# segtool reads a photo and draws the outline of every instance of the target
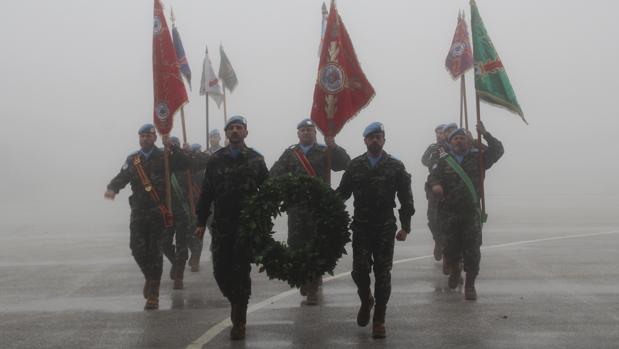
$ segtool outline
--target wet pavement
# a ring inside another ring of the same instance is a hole
[[[234,342],[229,341],[228,303],[221,295],[213,279],[210,261],[203,259],[199,273],[186,272],[185,290],[172,290],[172,281],[163,278],[159,311],[142,311],[144,300],[141,295],[142,276],[130,255],[127,232],[98,235],[76,233],[59,235],[31,233],[0,237],[0,348],[400,348],[618,348],[619,337],[619,226],[586,226],[491,226],[485,226],[481,271],[477,286],[479,298],[476,302],[465,301],[462,290],[450,290],[437,262],[430,256],[432,245],[428,231],[420,227],[405,243],[396,243],[395,263],[392,275],[393,289],[387,312],[387,339],[372,340],[369,327],[361,328],[356,325],[356,313],[359,305],[354,284],[349,275],[351,257],[346,255],[340,262],[334,277],[325,278],[319,306],[303,306],[301,296],[281,281],[271,280],[253,270],[253,288],[246,341]],[[170,268],[166,261],[164,277]]]

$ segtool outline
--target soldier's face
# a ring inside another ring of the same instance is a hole
[[[299,142],[304,145],[310,145],[314,143],[315,143],[316,137],[316,128],[314,127],[309,126],[307,127],[303,127],[299,129],[298,128],[297,135],[298,133]]]
[[[441,143],[445,141],[446,140],[446,136],[445,136],[444,132],[439,130],[435,132],[436,136],[436,139],[437,143]]]
[[[247,128],[243,125],[238,123],[234,123],[234,124],[229,125],[226,130],[226,135],[230,143],[236,145],[242,143],[246,137],[248,133]]]
[[[457,135],[451,138],[450,144],[453,150],[456,154],[462,154],[466,152],[469,148],[469,141],[467,136],[463,135]]]
[[[383,148],[385,142],[385,138],[384,133],[380,132],[376,132],[376,133],[371,134],[364,138],[364,141],[369,152],[372,153],[377,154],[381,152]]]
[[[210,146],[215,146],[219,144],[220,140],[220,136],[218,135],[212,135],[209,139]]]
[[[151,149],[154,145],[157,139],[157,138],[156,134],[150,133],[144,133],[139,135],[139,139],[140,147],[143,149]]]

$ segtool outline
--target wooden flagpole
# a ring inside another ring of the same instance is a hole
[[[210,146],[210,140],[209,135],[210,131],[209,120],[209,108],[208,93],[205,93],[206,111],[206,116],[205,114],[206,120],[206,143],[205,150],[208,150]]]
[[[469,130],[468,117],[467,97],[466,90],[465,78],[465,74],[462,74],[461,77],[461,128],[462,126],[462,108],[464,111],[464,124],[466,129]]]
[[[186,172],[188,192],[191,214],[195,213],[195,207],[193,191],[193,187],[192,182],[193,184],[192,174],[190,169],[187,169]],[[186,130],[185,116],[184,111],[184,107],[181,107],[181,117],[182,125],[183,143],[188,145]]]
[[[485,193],[484,185],[485,177],[485,172],[484,151],[482,145],[482,136],[478,129],[478,134],[477,145],[480,153],[479,160],[480,182],[481,211],[482,219],[482,224],[484,221],[486,216]],[[476,102],[477,120],[477,124],[481,124],[480,107],[480,99],[478,94],[476,92]]]

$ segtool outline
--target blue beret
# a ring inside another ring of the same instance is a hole
[[[200,152],[202,148],[200,144],[196,143],[192,144],[191,145],[191,151],[196,152]]]
[[[180,141],[178,137],[174,136],[171,136],[169,139],[171,143],[175,144],[176,145],[180,145]]]
[[[384,135],[384,127],[382,123],[378,122],[373,122],[366,127],[363,133],[363,137],[366,137],[373,133],[382,132]]]
[[[311,119],[307,118],[298,123],[297,128],[298,129],[305,127],[315,127],[315,125],[313,121]]]
[[[448,123],[450,124],[446,124],[443,129],[444,131],[448,129],[455,129],[459,128],[458,124],[454,123]]]
[[[457,128],[457,129],[451,132],[448,137],[448,139],[449,143],[452,139],[454,137],[458,135],[461,135],[466,136],[466,130],[463,128]]]
[[[239,115],[235,115],[228,119],[225,125],[224,130],[227,130],[228,126],[232,124],[241,124],[245,126],[246,127],[247,126],[247,122],[245,118],[243,116]]]
[[[211,129],[213,130],[209,131],[209,135],[212,136],[220,136],[220,131],[217,129]]]
[[[445,124],[441,124],[435,127],[435,132],[442,131],[444,130],[447,125]]]
[[[155,126],[149,123],[147,124],[145,124],[139,128],[138,134],[156,134],[156,130]]]

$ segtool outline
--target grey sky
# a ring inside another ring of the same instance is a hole
[[[0,92],[3,130],[0,181],[1,233],[11,233],[16,229],[70,227],[73,219],[93,231],[115,223],[126,225],[128,187],[114,204],[102,200],[106,184],[118,171],[126,155],[137,148],[137,127],[152,120],[152,1],[25,0],[5,2],[0,15]],[[488,173],[488,201],[499,211],[495,217],[508,217],[507,202],[545,202],[539,198],[558,197],[548,209],[560,212],[562,205],[578,212],[573,200],[606,209],[617,206],[619,194],[616,138],[619,122],[616,80],[619,76],[618,3],[609,0],[575,1],[543,0],[478,0],[481,16],[502,59],[530,126],[503,110],[482,103],[482,117],[488,129],[505,144],[506,156]],[[248,144],[261,152],[270,166],[287,146],[296,141],[295,124],[309,114],[317,66],[322,0],[221,1],[167,0],[166,14],[172,5],[193,73],[193,90],[186,110],[189,141],[204,144],[204,99],[198,95],[204,45],[208,43],[216,72],[219,65],[218,45],[222,42],[239,78],[239,85],[229,99],[230,114],[245,114],[249,122]],[[455,28],[458,9],[470,12],[467,1],[395,1],[339,0],[338,6],[366,75],[377,91],[374,101],[344,128],[336,140],[354,157],[364,151],[361,130],[372,121],[383,121],[387,132],[386,150],[403,160],[414,179],[413,189],[419,211],[413,223],[425,225],[423,183],[428,172],[420,163],[421,154],[432,140],[435,124],[458,119],[459,83],[452,81],[443,64]],[[211,125],[222,127],[222,112],[211,103]],[[474,115],[472,73],[467,74],[470,116]],[[180,117],[172,134],[180,135]]]

